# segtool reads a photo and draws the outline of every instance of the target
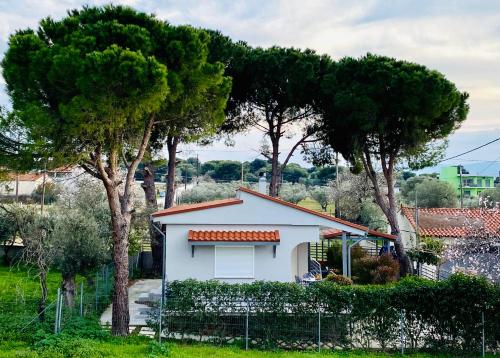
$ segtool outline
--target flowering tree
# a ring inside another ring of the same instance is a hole
[[[493,281],[500,282],[500,227],[494,228],[493,230],[486,228],[483,222],[477,219],[466,218],[465,224],[466,230],[466,235],[456,238],[446,246],[444,254],[445,261],[449,261],[452,265],[453,271],[458,270],[485,277]],[[500,214],[500,208],[489,209],[483,206],[480,210],[486,215],[496,214]]]

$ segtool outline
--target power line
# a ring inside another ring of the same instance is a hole
[[[477,174],[480,174],[484,172],[494,164],[495,164],[496,161],[500,159],[500,156],[497,158],[489,164],[483,169]]]
[[[500,137],[489,142],[477,147],[462,153],[442,160],[441,161],[437,163],[439,163],[456,158],[472,152],[479,149],[491,144],[500,140]]]

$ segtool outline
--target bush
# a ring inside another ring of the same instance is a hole
[[[332,245],[327,252],[327,263],[328,267],[338,274],[342,273],[342,246],[340,241],[334,240]],[[351,250],[351,258],[353,262],[352,269],[356,266],[354,263],[362,258],[367,256],[367,252],[359,245],[355,245]],[[353,270],[353,274],[355,273]]]
[[[389,254],[385,254],[380,256],[369,256],[363,257],[353,263],[352,271],[355,282],[361,284],[384,284],[396,281],[398,277],[399,269],[399,263]]]
[[[236,191],[241,184],[240,182],[217,183],[213,182],[202,182],[196,185],[191,189],[186,190],[181,193],[179,197],[179,201],[181,204],[194,203],[199,203],[214,200],[220,199],[231,198],[235,197]]]
[[[170,282],[169,295],[166,301],[163,321],[164,333],[171,337],[188,336],[203,340],[208,337],[218,343],[236,342],[245,336],[245,316],[248,308],[250,327],[250,345],[262,348],[276,347],[302,349],[317,340],[318,310],[321,314],[322,342],[333,347],[349,347],[353,345],[369,348],[395,349],[399,346],[400,318],[404,317],[404,335],[411,348],[446,352],[449,357],[451,352],[481,352],[482,312],[485,318],[485,336],[489,349],[498,349],[500,341],[500,287],[480,278],[456,274],[443,281],[432,281],[416,277],[408,277],[389,285],[343,286],[324,281],[305,287],[292,283],[266,282],[256,282],[249,284],[229,284],[216,281],[201,282],[192,280]],[[381,265],[378,274],[385,279],[387,265]],[[151,316],[150,326],[157,328],[157,316]],[[392,258],[383,257],[382,261],[391,262]]]
[[[335,283],[342,286],[347,286],[352,285],[353,281],[349,278],[341,275],[337,275],[335,272],[331,271],[326,277],[325,280],[328,281]]]
[[[35,203],[40,203],[42,199],[42,196],[44,196],[44,204],[51,204],[55,202],[58,198],[61,193],[61,188],[56,184],[52,182],[45,182],[45,194],[43,194],[43,184],[38,185],[32,193],[31,196]]]

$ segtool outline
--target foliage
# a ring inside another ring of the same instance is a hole
[[[61,189],[58,184],[52,182],[46,181],[45,185],[44,204],[51,204],[55,202],[58,198],[61,193]],[[35,203],[41,203],[42,199],[43,191],[43,184],[39,184],[32,193],[31,196]]]
[[[391,254],[387,253],[379,256],[365,256],[356,261],[353,261],[352,268],[354,282],[362,284],[386,284],[397,280],[399,271],[399,266],[397,261],[393,258]]]
[[[298,183],[302,181],[308,177],[308,173],[306,169],[302,168],[299,164],[293,163],[289,163],[282,171],[282,177],[284,182]]]
[[[355,168],[363,168],[373,185],[375,199],[389,222],[392,233],[399,235],[400,231],[397,219],[397,203],[394,188],[394,172],[397,165],[406,162],[422,165],[422,159],[428,165],[442,154],[443,148],[439,144],[466,119],[468,111],[467,99],[469,94],[458,91],[455,85],[438,72],[417,64],[377,55],[368,54],[360,59],[345,58],[331,65],[322,82],[321,95],[322,121],[320,125],[320,131],[326,142],[333,150],[340,153]],[[411,268],[401,239],[398,237],[395,244],[403,275],[408,273]],[[379,176],[384,178],[386,188],[380,185]]]
[[[57,21],[50,18],[42,20],[37,31],[30,29],[20,30],[10,37],[7,51],[2,62],[3,74],[14,111],[19,117],[19,122],[33,151],[69,164],[79,163],[87,172],[100,180],[106,189],[111,215],[115,270],[113,333],[118,334],[128,334],[128,305],[126,301],[127,279],[126,263],[131,214],[134,210],[132,199],[133,176],[146,150],[155,121],[155,116],[168,96],[167,69],[155,56],[155,50],[166,44],[155,41],[167,31],[168,24],[150,15],[138,12],[128,7],[108,5],[103,7],[89,7],[70,11],[66,17]]]
[[[342,248],[340,240],[333,240],[332,245],[328,248],[327,255],[327,264],[330,269],[334,272],[338,274],[342,273]],[[355,267],[355,263],[367,255],[366,251],[359,245],[355,245],[351,250],[351,257],[352,263],[353,275],[356,275]]]
[[[329,281],[337,284],[343,286],[348,286],[353,284],[353,282],[350,278],[340,275],[336,274],[334,271],[330,271],[324,280]]]
[[[445,245],[443,241],[439,239],[431,237],[424,237],[420,239],[420,243],[419,247],[408,251],[408,253],[411,259],[420,263],[423,263],[431,265],[437,265],[440,263],[442,255],[444,251]]]
[[[233,52],[229,69],[233,78],[233,86],[230,98],[229,119],[222,128],[227,131],[239,131],[255,128],[263,132],[265,137],[272,143],[261,146],[261,153],[272,163],[270,189],[270,195],[277,196],[280,175],[297,148],[305,145],[314,138],[316,117],[314,104],[314,94],[319,88],[319,84],[322,68],[331,60],[326,56],[320,56],[311,50],[302,51],[294,48],[283,48],[275,46],[266,49],[262,48],[251,48],[247,46],[238,46]],[[280,142],[283,137],[291,137],[298,135],[291,149],[287,152],[283,161],[279,163]]]
[[[279,195],[282,200],[296,204],[307,197],[308,193],[306,188],[304,184],[282,184],[280,188]]]
[[[293,347],[296,341],[304,342],[308,339],[317,339],[316,332],[309,331],[307,327],[316,327],[319,309],[322,319],[322,332],[331,332],[321,338],[324,343],[330,343],[337,347],[350,347],[354,344],[366,348],[398,349],[399,345],[399,333],[402,326],[409,346],[414,349],[473,354],[481,349],[481,312],[486,316],[485,336],[490,349],[498,345],[500,288],[481,278],[457,274],[443,281],[433,281],[409,276],[391,285],[342,286],[325,281],[306,287],[291,283],[265,282],[256,282],[249,284],[230,284],[214,281],[174,281],[169,284],[169,296],[165,305],[165,335],[190,335],[201,338],[205,335],[212,335],[215,342],[222,344],[228,339],[239,340],[244,334],[244,318],[248,306],[252,327],[250,345],[258,347]],[[328,326],[331,316],[337,325]],[[155,327],[155,317],[153,313],[150,324]],[[404,317],[404,324],[400,327],[400,316]]]
[[[402,196],[406,203],[415,205],[415,201],[419,207],[432,208],[456,207],[458,203],[455,189],[447,182],[438,180],[438,179],[426,176],[420,176],[418,177],[412,177],[404,183],[401,192]]]
[[[99,224],[93,217],[84,212],[76,210],[66,210],[56,213],[51,213],[54,221],[53,236],[54,244],[56,248],[55,257],[55,267],[61,272],[63,276],[74,277],[78,274],[85,276],[93,272],[96,267],[100,267],[106,262],[110,260],[110,251],[111,237],[108,235],[102,236]]]
[[[331,202],[331,188],[324,186],[320,186],[318,187],[314,187],[309,190],[309,194],[311,197],[313,199],[319,203],[323,211],[326,211],[329,203]]]
[[[10,248],[15,242],[17,231],[16,227],[17,225],[14,214],[7,209],[6,211],[4,206],[0,206],[0,246],[3,246],[4,255],[3,259],[7,265],[11,259],[8,252]]]
[[[237,346],[222,347],[206,344],[163,343],[160,350],[157,343],[146,337],[138,337],[134,337],[106,340],[81,340],[80,344],[91,346],[99,352],[99,356],[131,358],[142,357],[157,357],[202,358],[210,357],[215,358],[237,357],[252,358],[343,358],[347,357],[370,358],[385,358],[398,357],[401,353],[371,351],[351,349],[347,352],[343,352],[324,350],[320,353],[316,352],[298,352],[277,350],[273,351],[264,351],[254,350],[246,351]],[[48,357],[42,353],[38,353],[25,343],[19,342],[0,342],[0,349],[4,354],[6,358],[23,357],[29,358]],[[428,353],[404,353],[411,358],[449,358],[450,354]],[[166,346],[170,354],[159,353],[158,350],[164,351]],[[494,358],[494,354],[487,353],[485,357]],[[77,358],[91,358],[86,356],[80,356]],[[49,356],[53,358],[59,358],[56,356]]]
[[[385,233],[387,229],[387,220],[379,206],[374,203],[370,200],[363,200],[361,204],[359,215],[359,222],[363,225],[375,230],[380,230]]]
[[[197,203],[214,200],[234,197],[237,189],[241,184],[240,182],[220,183],[208,182],[201,182],[197,185],[190,189],[182,191],[179,197],[179,203]]]
[[[493,189],[487,189],[481,192],[480,194],[480,198],[481,202],[480,205],[481,207],[494,208],[500,208],[500,185],[498,185]]]

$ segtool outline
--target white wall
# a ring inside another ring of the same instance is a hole
[[[414,227],[410,224],[409,220],[400,212],[398,214],[398,221],[401,234],[401,236],[405,249],[414,248],[416,247],[416,235]]]
[[[162,224],[197,224],[201,223],[222,224],[239,224],[280,225],[293,225],[322,226],[346,231],[362,235],[366,233],[362,230],[355,228],[293,208],[244,192],[239,192],[239,196],[243,200],[243,204],[237,204],[219,207],[203,210],[192,211],[171,215],[157,217],[154,219]]]
[[[182,280],[190,278],[201,280],[214,279],[215,253],[214,246],[196,246],[194,256],[191,258],[191,246],[188,241],[188,230],[253,230],[266,231],[279,230],[281,243],[277,246],[275,259],[273,255],[273,246],[255,246],[255,270],[253,279],[223,279],[223,281],[232,283],[243,282],[250,282],[256,280],[263,280],[287,282],[293,281],[296,274],[303,275],[307,270],[308,259],[306,242],[319,241],[319,228],[315,226],[265,225],[231,225],[169,224],[166,230],[167,241],[166,252],[166,268],[168,280]]]
[[[34,190],[40,185],[41,185],[43,181],[41,178],[36,181],[19,181],[18,195],[31,195]],[[4,182],[0,184],[0,194],[6,195],[15,196],[16,192],[16,180]],[[8,186],[9,190],[5,190],[5,186]],[[47,182],[51,181],[47,176]]]

